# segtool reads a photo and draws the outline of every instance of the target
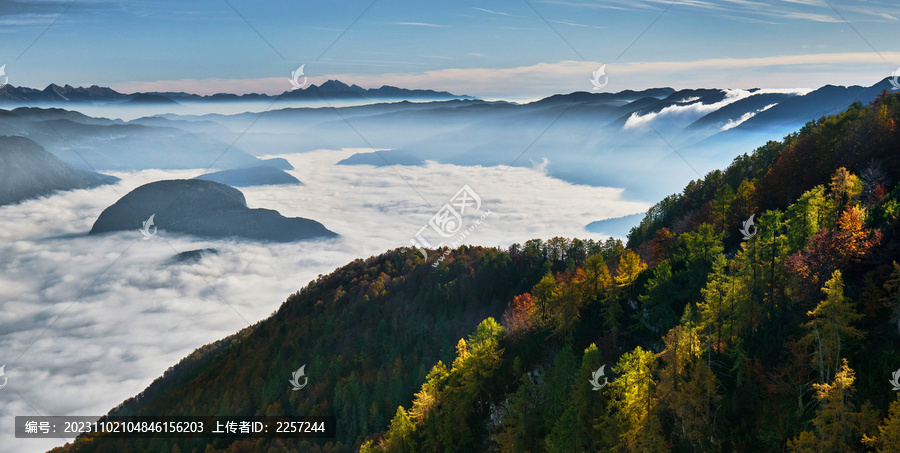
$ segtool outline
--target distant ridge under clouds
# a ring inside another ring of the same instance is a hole
[[[85,102],[97,103],[139,101],[151,97],[159,101],[230,101],[280,99],[290,100],[345,99],[351,100],[374,99],[416,99],[429,100],[474,99],[470,96],[453,94],[448,92],[423,89],[406,89],[385,85],[378,88],[367,89],[356,85],[349,85],[337,80],[329,80],[319,85],[312,84],[302,89],[286,91],[278,95],[271,95],[254,93],[241,95],[226,93],[221,93],[210,95],[200,95],[183,92],[137,92],[128,94],[119,92],[110,88],[95,85],[88,87],[74,87],[68,84],[63,86],[51,84],[42,90],[8,84],[0,87],[0,103],[13,104],[36,103]]]

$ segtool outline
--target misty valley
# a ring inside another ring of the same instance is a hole
[[[99,433],[43,439],[12,439],[23,451],[296,452],[533,451],[897,451],[900,440],[900,401],[887,382],[900,363],[896,346],[900,328],[900,99],[889,77],[869,86],[824,86],[814,89],[652,89],[558,94],[529,101],[486,100],[463,93],[384,86],[368,89],[334,80],[275,95],[193,94],[165,91],[122,93],[107,87],[0,87],[0,340],[8,386],[0,389],[0,423],[10,426],[39,406],[57,416],[334,416],[336,434],[326,439],[260,436],[112,438]]]

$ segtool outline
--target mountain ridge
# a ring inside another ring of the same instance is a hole
[[[378,88],[365,89],[354,84],[348,85],[337,80],[329,80],[319,85],[312,84],[302,89],[289,90],[277,95],[270,95],[254,93],[240,95],[229,93],[218,93],[210,95],[201,95],[183,92],[159,92],[153,91],[145,92],[123,93],[110,88],[94,85],[87,87],[74,87],[67,84],[62,86],[52,83],[43,89],[38,89],[7,84],[0,88],[0,103],[35,102],[124,102],[136,100],[141,103],[141,98],[152,99],[156,102],[199,101],[228,101],[282,99],[315,99],[319,98],[344,99],[475,99],[467,95],[456,95],[448,92],[423,89],[408,89],[384,85]]]
[[[120,179],[115,177],[73,168],[27,137],[0,135],[0,206],[19,202],[52,194],[59,191],[97,187],[101,185],[114,183]]]

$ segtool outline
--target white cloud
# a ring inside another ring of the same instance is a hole
[[[543,174],[547,174],[547,166],[551,163],[547,157],[543,157],[540,162],[536,162],[531,159],[532,167]]]
[[[776,92],[788,93],[800,95],[808,93],[809,89],[793,90],[758,90],[754,92],[744,90],[728,89],[724,98],[718,102],[706,104],[698,102],[699,97],[693,97],[683,100],[678,104],[665,107],[658,112],[654,112],[641,115],[636,112],[629,116],[623,129],[638,129],[657,119],[661,119],[677,121],[687,124],[692,122],[707,114],[720,109],[728,105],[756,94],[762,94]],[[743,121],[750,118],[746,117]],[[763,109],[755,113],[763,111]]]
[[[738,126],[744,122],[755,116],[759,113],[763,112],[777,105],[777,103],[773,103],[775,104],[771,104],[752,112],[748,112],[744,113],[741,117],[736,120],[732,119],[722,126],[721,130],[725,131],[733,128]]]

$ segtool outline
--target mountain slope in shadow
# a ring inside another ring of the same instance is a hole
[[[51,194],[57,191],[88,188],[117,182],[118,178],[74,168],[65,163],[28,138],[16,136],[0,136],[0,205],[13,204],[18,202]]]

